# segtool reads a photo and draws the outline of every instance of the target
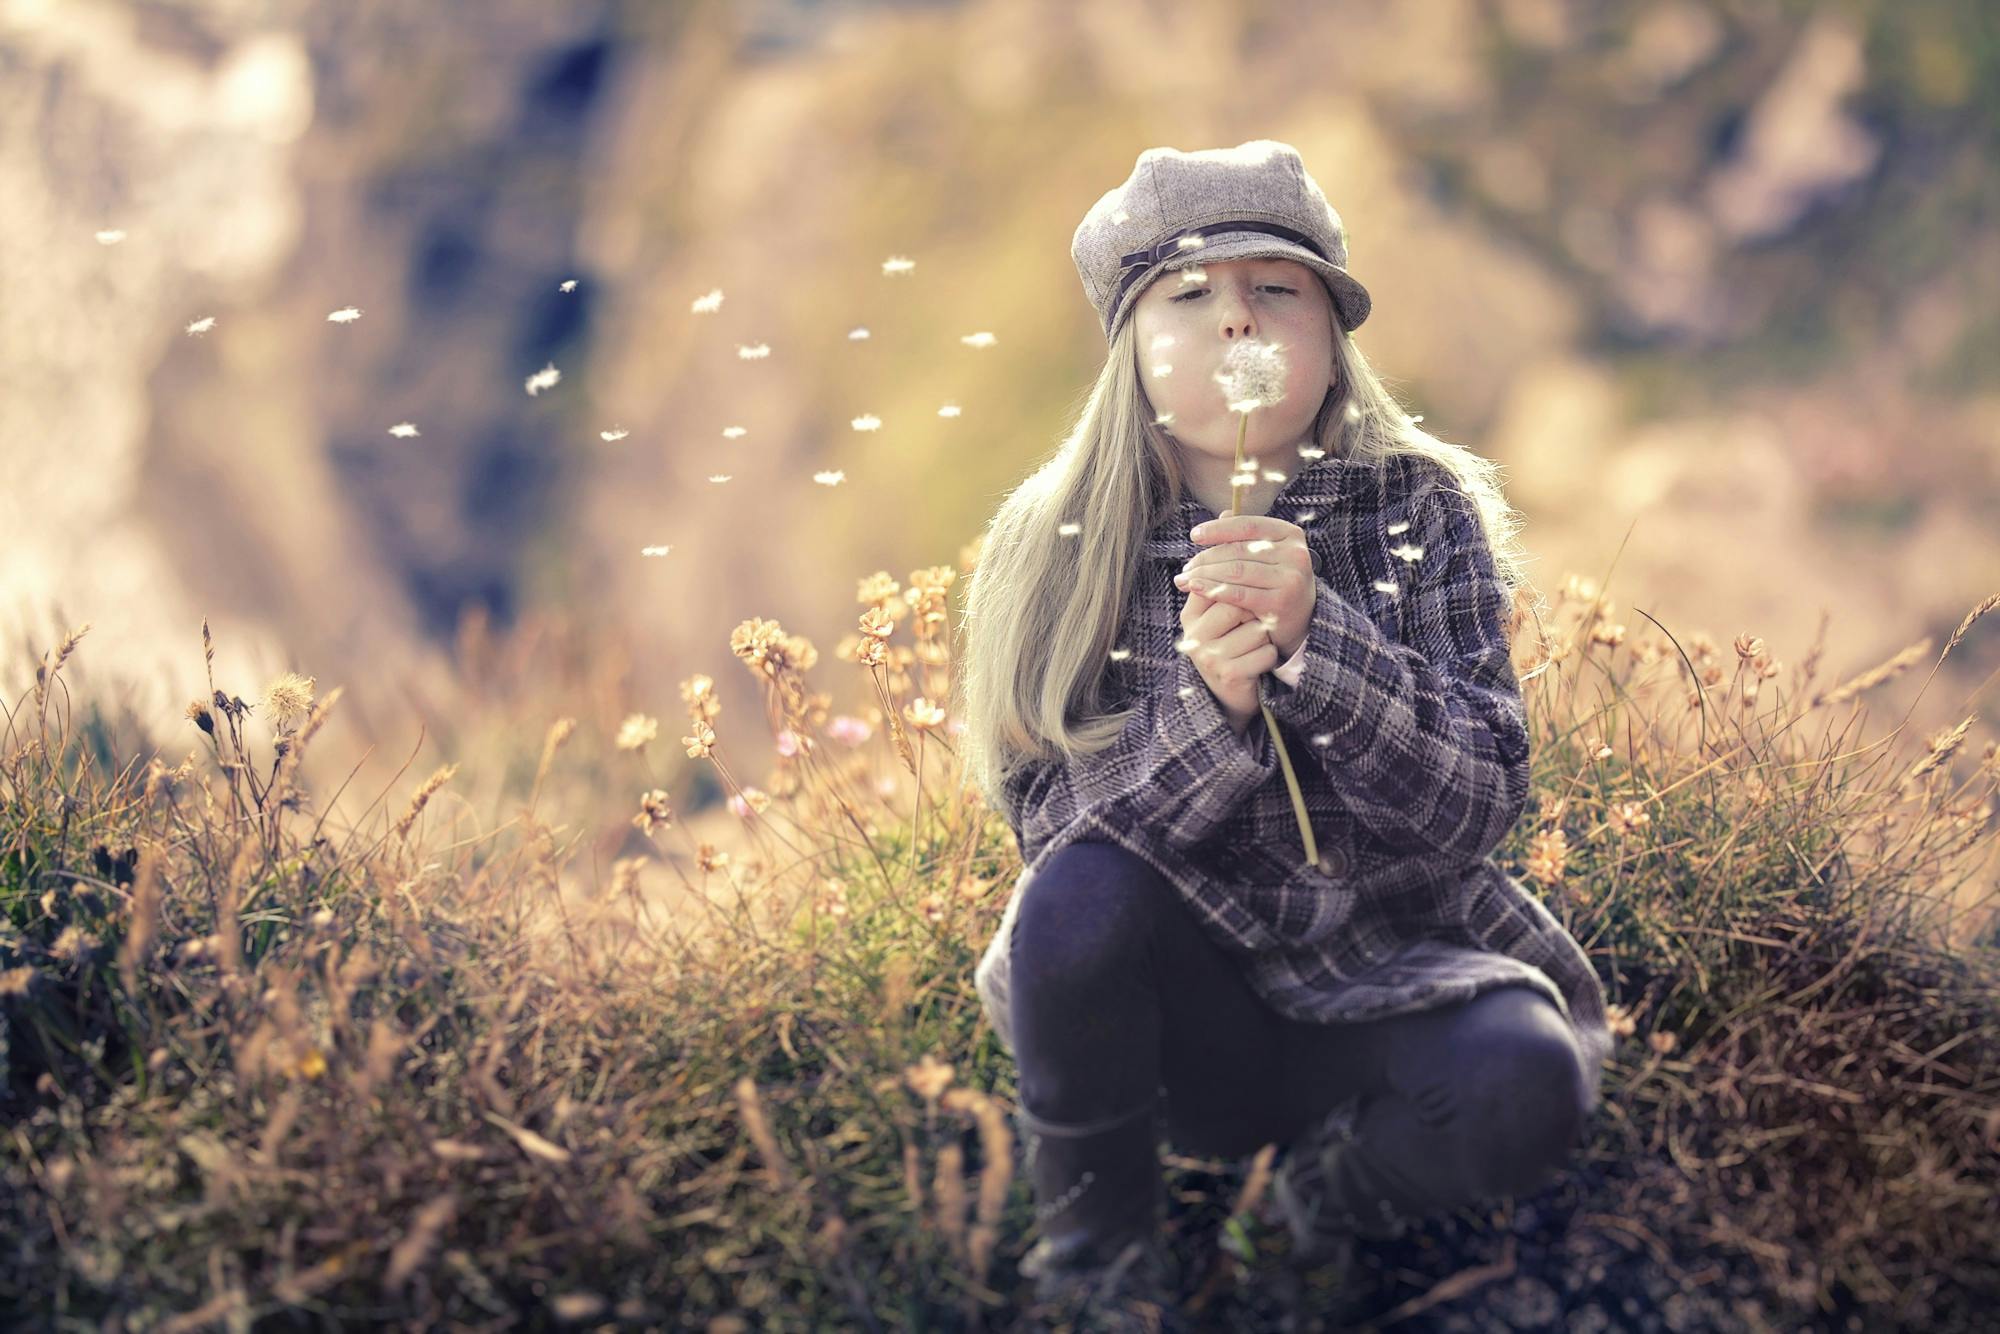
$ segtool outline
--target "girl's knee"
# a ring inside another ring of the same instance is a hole
[[[1012,947],[1023,963],[1033,960],[1053,971],[1084,967],[1145,948],[1162,895],[1175,892],[1144,859],[1116,844],[1082,841],[1065,846],[1050,857],[1021,892]]]
[[[1561,1168],[1580,1141],[1585,1127],[1586,1092],[1578,1049],[1557,1007],[1538,994],[1522,992],[1488,1009],[1506,1012],[1508,1022],[1486,1026],[1479,1036],[1479,1058],[1467,1067],[1466,1130],[1494,1177],[1489,1184],[1494,1193],[1520,1194],[1544,1184]]]

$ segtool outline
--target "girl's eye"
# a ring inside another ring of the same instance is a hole
[[[1168,298],[1172,302],[1181,302],[1208,289],[1197,287],[1189,291]],[[1265,284],[1264,287],[1277,291],[1289,294],[1296,294],[1296,289],[1277,284]]]

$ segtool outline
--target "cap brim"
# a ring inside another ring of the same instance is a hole
[[[1336,306],[1343,328],[1351,332],[1366,320],[1373,303],[1367,290],[1347,273],[1302,245],[1263,233],[1214,233],[1202,244],[1163,262],[1133,285],[1125,303],[1126,310],[1163,273],[1203,262],[1266,257],[1292,259],[1309,267],[1319,274]]]

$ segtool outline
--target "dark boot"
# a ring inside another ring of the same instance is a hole
[[[1018,1106],[1014,1117],[1024,1145],[1035,1201],[1039,1239],[1019,1265],[1021,1275],[1033,1278],[1037,1303],[1044,1315],[1091,1319],[1083,1328],[1176,1330],[1187,1328],[1178,1311],[1169,1257],[1160,1232],[1167,1188],[1158,1153],[1158,1094],[1154,1094],[1141,1107],[1089,1124],[1046,1122]],[[1149,1325],[1142,1303],[1154,1308]]]

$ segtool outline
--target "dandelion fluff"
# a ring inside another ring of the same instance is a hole
[[[1282,346],[1259,339],[1243,339],[1230,348],[1214,378],[1222,386],[1231,411],[1247,412],[1282,402],[1285,393],[1286,361]]]

